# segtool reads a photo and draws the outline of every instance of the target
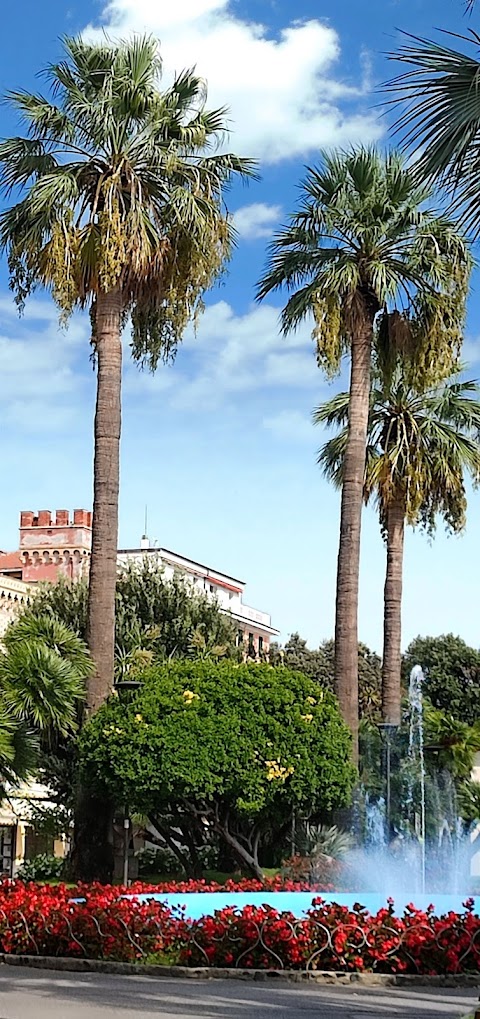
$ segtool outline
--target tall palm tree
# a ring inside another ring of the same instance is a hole
[[[459,371],[441,385],[422,391],[416,387],[413,373],[399,363],[393,373],[379,373],[371,392],[364,486],[365,504],[373,497],[377,502],[382,532],[386,543],[387,557],[384,597],[383,659],[382,668],[382,713],[384,722],[399,726],[401,719],[401,620],[404,536],[405,524],[422,526],[432,534],[439,514],[451,530],[457,532],[465,525],[466,500],[464,479],[467,473],[476,483],[480,478],[480,388],[474,381],[463,381]],[[340,393],[314,411],[314,423],[337,427],[341,430],[323,445],[317,457],[327,477],[338,487],[342,485],[348,437],[348,393]]]
[[[386,83],[385,88],[391,97],[391,104],[399,113],[395,126],[395,132],[416,156],[414,164],[417,177],[443,185],[448,193],[452,208],[461,212],[461,220],[477,237],[480,231],[480,92],[478,88],[480,73],[480,62],[477,56],[480,44],[480,34],[470,29],[467,35],[443,33],[466,44],[466,52],[421,37],[407,36],[407,42],[389,56],[410,68]],[[473,2],[467,5],[473,9]]]
[[[225,109],[207,110],[205,83],[190,71],[181,72],[170,87],[160,91],[161,65],[157,42],[151,37],[135,37],[128,42],[92,44],[82,39],[66,39],[64,59],[46,70],[50,95],[10,92],[7,99],[27,124],[27,136],[10,138],[0,145],[0,186],[8,197],[13,192],[20,199],[0,216],[0,246],[8,252],[11,287],[20,306],[38,284],[50,291],[65,320],[75,307],[90,308],[93,350],[97,367],[92,548],[89,584],[87,640],[96,668],[87,685],[87,713],[94,713],[111,691],[114,680],[115,623],[121,411],[122,329],[130,320],[133,360],[154,370],[159,362],[173,359],[187,323],[201,311],[203,294],[218,278],[230,254],[235,234],[223,201],[230,180],[254,175],[253,162],[218,152],[226,128]],[[80,789],[77,809],[73,858],[77,877],[111,879],[113,864],[111,809]]]
[[[424,379],[448,373],[461,340],[471,261],[464,239],[451,222],[426,208],[429,192],[417,186],[399,154],[361,149],[324,155],[319,166],[310,168],[302,185],[299,208],[272,241],[267,268],[258,290],[260,300],[273,291],[284,289],[292,293],[281,315],[281,330],[287,334],[313,315],[318,364],[332,375],[339,367],[343,354],[349,352],[351,360],[347,442],[342,488],[340,538],[337,577],[335,633],[335,685],[343,716],[352,729],[357,754],[358,706],[357,615],[361,517],[370,391],[371,354],[375,322],[382,318],[392,344],[416,348],[420,373]]]
[[[202,295],[220,275],[232,247],[233,229],[224,205],[224,192],[232,178],[253,176],[253,162],[216,151],[226,130],[225,109],[207,110],[205,83],[190,71],[181,72],[165,92],[158,89],[162,67],[157,42],[151,37],[134,37],[128,42],[92,44],[80,38],[65,39],[65,58],[45,72],[51,96],[16,91],[6,97],[27,124],[27,136],[10,138],[0,145],[0,184],[5,195],[20,192],[20,200],[0,216],[0,244],[8,253],[12,289],[20,306],[38,284],[49,289],[64,319],[77,307],[91,309],[93,350],[97,367],[92,548],[88,614],[88,643],[97,668],[88,685],[87,708],[93,713],[112,690],[114,671],[114,611],[117,550],[121,408],[122,326],[131,321],[131,349],[134,360],[154,370],[159,361],[172,359],[188,322],[201,310]]]

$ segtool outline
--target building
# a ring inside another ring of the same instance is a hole
[[[18,599],[27,597],[30,586],[41,581],[55,581],[60,575],[74,580],[87,575],[92,541],[92,513],[84,509],[75,509],[72,514],[67,510],[41,510],[36,514],[31,511],[22,511],[20,515],[19,549],[11,553],[0,553],[0,580],[12,587],[11,599],[6,592],[6,610],[2,606],[2,600],[0,591],[0,637],[9,623],[15,603],[15,594]],[[138,562],[146,556],[154,558],[161,564],[168,578],[179,573],[188,579],[195,590],[217,599],[220,609],[231,616],[237,627],[239,640],[243,641],[249,653],[261,656],[268,654],[271,639],[278,635],[278,631],[272,627],[270,614],[243,603],[245,582],[164,548],[151,547],[149,540],[144,535],[138,548],[118,550],[118,562],[120,567],[130,562]]]
[[[41,853],[47,853],[61,858],[65,856],[68,844],[66,836],[57,839],[36,832],[31,821],[31,808],[54,806],[49,800],[48,788],[36,781],[30,780],[13,789],[7,789],[6,794],[0,805],[0,875],[14,876],[25,860],[29,860]]]
[[[246,647],[260,656],[268,654],[271,639],[278,636],[279,631],[272,627],[270,614],[243,603],[243,595],[245,582],[200,563],[163,548],[151,547],[148,539],[144,535],[139,549],[120,549],[118,553],[119,565],[126,565],[131,562],[140,562],[146,557],[150,557],[161,563],[166,577],[171,578],[175,575],[182,575],[190,581],[194,590],[209,597],[216,598],[221,610],[232,617],[237,627],[239,640],[243,641]]]
[[[0,641],[8,626],[13,619],[18,608],[25,604],[28,599],[29,585],[22,580],[9,575],[0,575]]]

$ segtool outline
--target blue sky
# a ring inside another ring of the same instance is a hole
[[[461,0],[449,0],[440,13],[434,0],[370,0],[367,5],[329,0],[266,0],[178,0],[171,6],[152,0],[114,0],[108,4],[50,1],[42,6],[28,0],[2,11],[0,90],[37,87],[35,73],[58,56],[60,35],[105,29],[121,34],[148,29],[160,37],[166,72],[194,64],[208,80],[212,104],[230,104],[233,149],[261,160],[262,181],[233,191],[230,198],[241,240],[223,287],[210,294],[196,338],[188,331],[175,365],[149,376],[125,361],[120,534],[121,547],[138,545],[147,503],[151,540],[248,581],[245,601],[269,612],[284,637],[297,629],[314,645],[333,632],[339,500],[315,467],[315,453],[322,435],[309,424],[312,408],[340,385],[326,383],[316,366],[308,327],[287,341],[278,336],[279,297],[256,307],[253,298],[270,233],[293,206],[304,163],[313,163],[321,146],[387,140],[387,124],[373,89],[393,71],[382,54],[396,47],[397,28],[431,36],[434,24],[461,32],[466,27]],[[34,297],[20,322],[10,300],[5,267],[0,267],[0,464],[4,481],[0,514],[0,549],[16,548],[19,509],[90,506],[92,482],[92,426],[95,380],[89,359],[88,318],[76,315],[67,331],[59,330],[55,308],[46,295]],[[471,495],[466,535],[447,539],[441,527],[433,545],[419,534],[407,535],[405,568],[404,645],[415,635],[453,631],[478,646],[479,494]],[[364,514],[359,636],[372,647],[381,650],[384,550],[373,510]],[[478,296],[472,293],[466,351],[474,375],[480,374]],[[18,130],[9,110],[0,107],[0,136]]]

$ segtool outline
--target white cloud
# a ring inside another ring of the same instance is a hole
[[[31,297],[27,302],[21,318],[25,321],[35,320],[45,322],[57,322],[60,314],[52,301]],[[11,295],[0,295],[0,314],[19,320],[19,309]]]
[[[263,426],[277,437],[283,440],[295,442],[312,442],[314,437],[314,430],[311,421],[308,416],[294,410],[284,410],[276,414],[263,419]]]
[[[67,331],[59,330],[56,322],[49,323],[46,303],[35,309],[36,327],[31,323],[9,321],[9,328],[0,333],[0,420],[3,427],[9,426],[25,432],[53,431],[65,428],[82,413],[82,396],[84,391],[85,375],[81,370],[82,358],[88,372],[89,347],[88,342],[89,322],[78,318],[72,320],[71,328]],[[6,298],[1,297],[0,305],[6,304]]]
[[[467,336],[462,349],[462,360],[467,366],[474,365],[478,365],[480,361],[480,337],[476,336]],[[471,376],[471,371],[467,368],[467,375]]]
[[[249,240],[268,237],[272,234],[275,227],[277,225],[282,213],[282,208],[278,205],[269,205],[265,203],[254,203],[242,207],[235,211],[233,218],[235,227],[241,238]]]
[[[315,19],[291,22],[275,33],[267,26],[244,19],[235,14],[230,0],[178,0],[173,4],[160,3],[156,0],[110,0],[100,18],[101,28],[90,26],[85,30],[91,36],[106,31],[113,36],[125,35],[132,31],[149,31],[160,37],[167,75],[193,65],[208,82],[210,106],[229,105],[233,138],[231,144],[236,151],[272,163],[291,157],[301,157],[324,146],[373,141],[382,134],[378,114],[361,109],[366,90],[364,81],[357,86],[347,85],[334,75],[340,56],[340,39],[332,27]],[[343,104],[354,104],[350,112]]]
[[[138,393],[140,387],[146,395],[154,396],[161,391],[171,406],[184,410],[204,409],[213,410],[226,401],[233,402],[248,393],[276,387],[303,390],[318,389],[321,377],[316,365],[310,325],[307,321],[296,333],[285,338],[280,335],[278,325],[279,309],[267,304],[251,306],[245,314],[236,314],[227,302],[221,301],[208,306],[199,324],[197,335],[187,334],[173,369],[160,367],[156,376],[140,375],[133,379],[134,367],[126,365],[126,391]]]

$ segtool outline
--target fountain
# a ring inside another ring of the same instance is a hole
[[[421,666],[417,665],[411,669],[409,688],[409,699],[410,711],[408,755],[409,771],[408,796],[406,806],[410,815],[409,820],[412,825],[412,810],[413,812],[413,827],[420,846],[421,872],[421,891],[424,895],[426,888],[426,815],[424,737],[423,714],[423,700],[422,685],[424,681],[424,675]],[[415,810],[416,805],[414,799],[414,784],[417,775],[419,779],[420,789],[419,805],[420,815]]]
[[[409,688],[408,741],[403,733],[395,735],[392,726],[381,725],[384,746],[383,792],[373,797],[364,791],[364,830],[362,847],[354,852],[350,861],[350,878],[353,885],[367,892],[381,892],[386,896],[409,898],[435,894],[441,897],[446,894],[467,895],[469,891],[470,838],[458,813],[454,780],[447,772],[430,776],[426,766],[426,750],[424,735],[423,691],[424,675],[421,666],[417,665],[411,670]],[[393,752],[395,788],[392,795],[391,758]]]

